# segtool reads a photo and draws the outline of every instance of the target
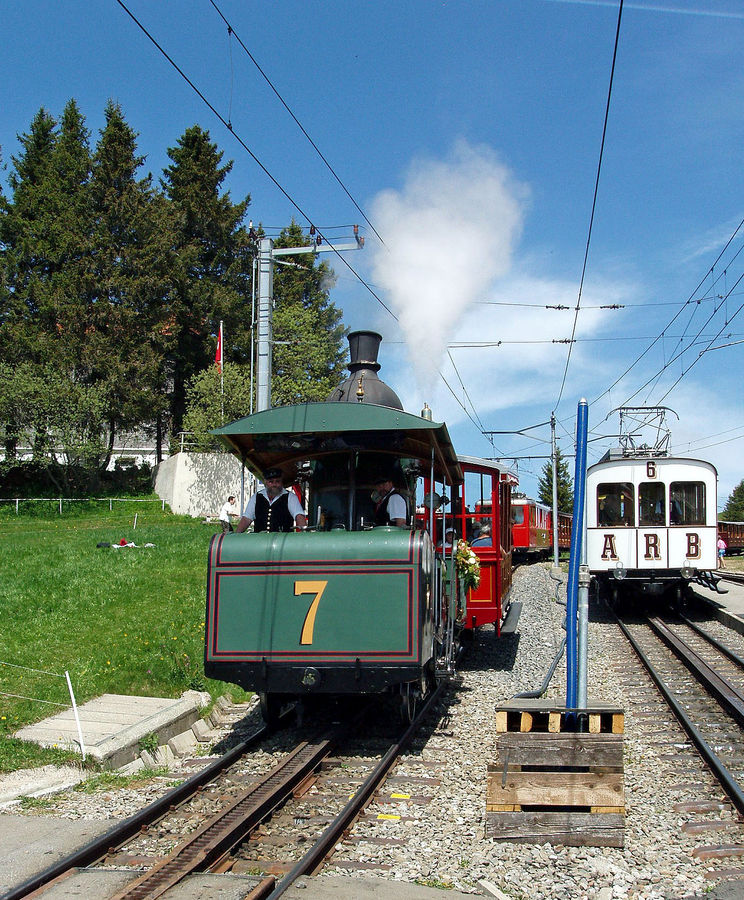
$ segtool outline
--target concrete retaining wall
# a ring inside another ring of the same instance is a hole
[[[197,517],[216,516],[229,495],[236,495],[238,507],[241,502],[241,463],[233,454],[179,452],[159,464],[155,472],[155,490],[159,497],[167,502],[173,512]],[[246,471],[246,481],[249,475]]]

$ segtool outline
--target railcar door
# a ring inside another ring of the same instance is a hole
[[[646,467],[645,476],[637,486],[637,502],[638,524],[636,554],[639,568],[646,569],[666,569],[670,566],[669,545],[669,531],[666,519],[666,485],[659,475],[658,467],[654,461],[649,461]]]

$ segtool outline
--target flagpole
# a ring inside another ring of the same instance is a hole
[[[219,337],[220,355],[220,366],[221,388],[221,424],[224,424],[224,343],[223,320],[220,320],[220,333]]]

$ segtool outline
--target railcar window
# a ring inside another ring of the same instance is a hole
[[[706,525],[706,497],[705,484],[701,482],[670,482],[670,525]]]
[[[647,482],[639,484],[638,493],[638,520],[639,526],[665,525],[665,484],[656,482]]]
[[[513,506],[511,510],[511,515],[512,523],[518,525],[524,524],[524,506]]]
[[[633,483],[600,483],[597,489],[597,518],[600,526],[619,527],[632,527],[634,523],[634,499],[635,493]]]

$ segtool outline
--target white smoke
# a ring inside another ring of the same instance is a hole
[[[491,149],[459,141],[447,161],[423,160],[412,165],[401,191],[387,190],[378,195],[373,204],[373,218],[386,243],[375,250],[373,262],[374,278],[399,319],[416,374],[422,384],[430,380],[440,368],[448,342],[458,321],[473,302],[482,298],[494,280],[505,275],[510,269],[513,246],[520,234],[527,195],[526,187],[519,185]]]

